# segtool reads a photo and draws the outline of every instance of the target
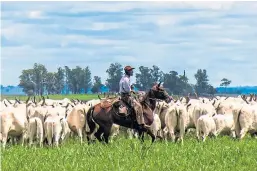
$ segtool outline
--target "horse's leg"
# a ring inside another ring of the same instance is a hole
[[[100,126],[96,133],[94,134],[97,139],[101,142],[104,140],[102,139],[101,136],[104,131],[103,127]]]
[[[105,143],[108,144],[109,142],[110,130],[111,132],[112,125],[109,125],[109,124],[105,126],[104,129],[104,135],[103,135]]]
[[[148,129],[146,129],[147,134],[151,136],[152,140],[152,142],[153,144],[156,139],[156,135],[154,135],[154,134],[150,128]]]
[[[137,126],[136,124],[134,129],[138,132],[138,137],[142,144],[144,141],[144,128],[143,128],[137,124]]]
[[[139,139],[143,144],[144,140],[144,133],[141,129],[140,131],[138,131],[139,136],[138,137]]]

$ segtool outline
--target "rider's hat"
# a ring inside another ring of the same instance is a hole
[[[130,66],[127,66],[123,69],[129,71],[134,69],[136,69]]]

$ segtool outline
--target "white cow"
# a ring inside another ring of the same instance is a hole
[[[1,118],[1,133],[3,145],[4,149],[5,147],[8,136],[16,137],[21,136],[21,141],[23,146],[25,138],[28,123],[26,109],[26,104],[19,104],[15,107],[9,107],[2,111],[0,116]]]
[[[62,124],[61,122],[62,118],[55,113],[50,113],[52,114],[48,114],[46,117],[44,124],[45,138],[46,136],[49,145],[50,145],[51,147],[53,142],[58,148],[60,137],[61,139],[62,128]]]
[[[235,138],[235,129],[233,117],[233,114],[224,114],[226,115],[220,114],[216,114],[218,115],[213,116],[213,118],[215,122],[216,127],[216,131],[217,135],[221,134],[221,135],[225,134],[232,135],[233,138]]]
[[[75,106],[74,106],[70,113],[68,113],[67,118],[67,120],[69,127],[72,132],[77,133],[80,138],[81,144],[83,141],[83,133],[85,136],[85,130],[88,127],[86,121],[86,114],[90,107],[91,106],[79,104]]]
[[[158,114],[154,114],[154,117],[153,122],[150,127],[151,130],[154,135],[157,136],[159,135],[161,138],[161,122]]]
[[[43,135],[44,133],[42,121],[41,122],[40,118],[36,117],[33,117],[29,119],[28,128],[29,143],[30,147],[33,143],[34,139],[38,140],[40,147],[44,146],[43,145],[43,139],[44,135]]]
[[[253,105],[243,104],[243,105],[235,107],[233,110],[234,121],[236,134],[239,139],[241,139],[245,136],[247,132],[254,133],[257,131],[257,105]]]
[[[200,140],[202,137],[203,142],[205,141],[207,136],[211,134],[215,136],[215,138],[217,134],[216,133],[216,126],[213,118],[209,115],[203,115],[199,117],[197,121],[196,131],[198,140]]]

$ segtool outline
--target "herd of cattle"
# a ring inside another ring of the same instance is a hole
[[[214,136],[223,135],[227,135],[236,138],[242,139],[248,133],[255,137],[257,130],[257,95],[252,94],[248,97],[244,96],[232,97],[215,97],[211,99],[199,97],[194,98],[184,97],[170,102],[169,104],[163,101],[158,100],[154,112],[154,121],[151,126],[152,132],[157,136],[166,140],[174,141],[179,139],[183,144],[183,138],[190,128],[196,128],[196,137],[200,140],[205,141],[206,137],[210,135]],[[7,142],[15,143],[17,140],[23,145],[28,143],[28,145],[38,144],[41,148],[46,140],[49,145],[58,145],[65,142],[70,136],[78,135],[81,143],[84,141],[88,127],[86,119],[87,111],[93,106],[101,102],[100,98],[88,101],[72,100],[65,98],[63,100],[43,99],[38,102],[35,99],[29,98],[26,101],[2,99],[1,104],[0,113],[1,123],[1,129],[0,140],[4,148]],[[120,126],[114,124],[111,133],[111,137],[119,135]],[[135,135],[135,131],[128,129],[128,133]]]

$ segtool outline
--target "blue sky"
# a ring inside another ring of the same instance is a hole
[[[32,68],[34,63],[43,63],[49,71],[56,71],[57,67],[66,65],[73,67],[78,65],[82,67],[89,66],[93,76],[96,75],[101,76],[103,83],[107,77],[106,71],[112,62],[120,62],[123,66],[131,65],[137,68],[141,65],[151,67],[155,65],[159,66],[163,72],[174,70],[182,74],[184,69],[191,83],[195,83],[194,75],[198,68],[206,69],[209,76],[210,83],[217,87],[224,76],[232,80],[232,86],[247,85],[257,85],[256,75],[257,71],[257,2],[191,2],[186,2],[7,2],[1,3],[1,84],[6,85],[17,85],[22,69]],[[132,78],[133,83],[136,78]]]

